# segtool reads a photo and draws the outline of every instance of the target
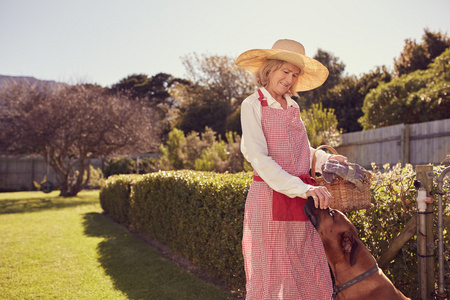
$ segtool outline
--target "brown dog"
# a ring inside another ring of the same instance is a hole
[[[335,279],[335,286],[334,288],[336,299],[347,300],[355,299],[359,300],[398,299],[409,299],[396,289],[392,283],[378,267],[375,259],[358,237],[358,233],[355,227],[344,214],[337,210],[329,209],[316,209],[313,200],[310,196],[305,206],[305,212],[311,222],[318,232],[322,240],[327,258]]]

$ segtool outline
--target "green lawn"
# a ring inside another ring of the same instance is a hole
[[[131,234],[122,226],[115,223],[101,214],[97,191],[82,191],[77,197],[61,198],[56,191],[51,193],[33,192],[0,193],[0,299],[187,299],[234,299],[231,295],[206,282],[202,281],[162,256],[159,252],[140,239]]]

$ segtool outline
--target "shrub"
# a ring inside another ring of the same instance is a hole
[[[341,142],[342,139],[341,134],[341,130],[337,130],[338,122],[334,112],[334,108],[323,108],[321,104],[312,104],[311,108],[306,110],[302,110],[300,114],[305,126],[310,143],[312,147],[317,147],[321,145],[328,145],[333,147],[337,147]]]
[[[414,186],[416,175],[412,165],[408,164],[403,168],[400,163],[392,167],[387,163],[381,170],[373,164],[373,176],[371,181],[372,201],[374,208],[347,213],[348,217],[358,229],[360,238],[374,256],[378,259],[398,235],[411,218],[416,218],[417,192]],[[407,242],[389,265],[383,269],[385,273],[404,294],[411,297],[418,294],[417,259],[417,245],[416,236]],[[450,211],[448,206],[444,212],[444,218],[446,225],[446,231],[450,232]],[[446,251],[446,257],[450,257],[450,236],[445,236]],[[444,167],[433,167],[437,178],[442,171]],[[437,223],[437,205],[434,205],[435,211],[434,215]],[[437,241],[437,231],[434,239]]]
[[[110,159],[104,170],[104,174],[106,178],[107,178],[112,175],[123,174],[131,174],[135,172],[136,168],[136,162],[130,158],[128,157],[122,157],[120,158]]]
[[[196,159],[199,158],[204,150],[212,146],[215,140],[215,132],[206,126],[204,133],[200,134],[194,131],[185,136],[183,131],[176,128],[173,129],[169,134],[168,140],[165,145],[160,146],[161,157],[160,160],[160,165],[163,170],[171,170],[194,169]]]
[[[105,168],[104,175],[106,178],[112,175],[127,174],[135,174],[138,170],[140,174],[144,174],[153,172],[158,171],[159,167],[157,158],[149,157],[138,158],[134,160],[129,157],[120,157],[122,158],[117,158],[109,160],[109,161]]]
[[[203,150],[201,156],[195,160],[195,170],[202,171],[211,171],[224,172],[228,169],[228,165],[227,161],[228,157],[227,144],[223,141],[214,141],[211,147]]]
[[[141,158],[140,157],[138,166],[139,170],[139,174],[145,174],[154,172],[159,170],[158,161],[158,159],[153,157],[143,157],[145,158]]]
[[[246,161],[240,151],[240,136],[233,132],[226,132],[226,138],[227,142],[223,141],[220,137],[216,139],[216,133],[210,128],[206,127],[204,132],[200,134],[194,131],[185,136],[181,130],[175,128],[170,132],[168,142],[160,147],[161,157],[159,163],[162,170],[175,170],[188,169],[200,171],[230,172],[234,173],[252,170],[251,166]]]
[[[99,189],[104,182],[104,178],[102,170],[99,168],[95,168],[91,165],[89,165],[90,171],[90,177],[88,183],[86,187],[88,189]],[[84,178],[87,178],[87,171],[85,171],[85,175]]]

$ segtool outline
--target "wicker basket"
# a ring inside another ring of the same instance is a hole
[[[322,149],[328,149],[334,154],[338,154],[334,148],[325,145],[317,148],[313,155],[312,164],[312,176],[316,181],[318,185],[326,187],[332,196],[331,208],[339,210],[343,212],[356,211],[356,210],[365,209],[373,207],[370,201],[371,197],[370,190],[370,183],[364,183],[364,191],[361,192],[356,186],[356,185],[340,177],[337,178],[330,183],[326,182],[323,177],[316,177],[315,172],[316,157],[315,152]]]

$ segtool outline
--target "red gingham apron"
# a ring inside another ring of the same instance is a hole
[[[332,284],[328,266],[322,243],[318,234],[310,222],[305,220],[303,209],[305,199],[279,196],[254,172],[254,180],[250,188],[246,201],[242,244],[247,282],[246,287],[246,300],[276,299],[303,300],[309,299],[314,300],[331,299],[332,291]],[[305,127],[300,118],[299,108],[289,107],[285,110],[268,107],[261,90],[258,90],[262,107],[262,127],[267,143],[269,156],[273,159],[286,171],[292,175],[298,176],[306,182],[310,176],[305,176],[310,170],[310,151]],[[288,221],[276,221],[282,219]]]

